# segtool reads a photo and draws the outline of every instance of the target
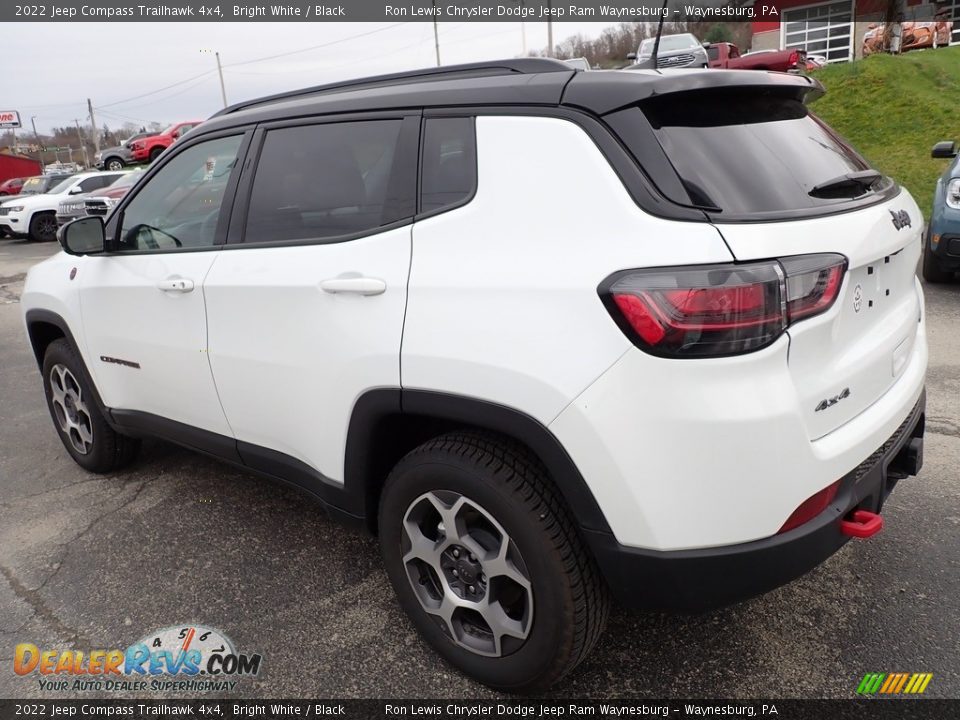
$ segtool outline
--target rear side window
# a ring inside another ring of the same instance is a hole
[[[792,96],[768,92],[723,90],[666,95],[643,102],[640,107],[693,204],[718,211],[717,220],[800,214],[806,210],[824,210],[875,194],[891,187],[891,180],[881,177],[872,183],[843,182],[844,177],[870,170],[868,164],[830,128],[810,113],[804,103]]]
[[[390,119],[310,125],[270,130],[265,138],[252,188],[244,242],[251,243],[330,239],[370,231],[414,214],[415,190],[415,164],[404,162],[400,156],[405,151],[400,145],[402,120]],[[401,178],[394,167],[410,168],[411,177]]]
[[[458,206],[468,201],[473,195],[476,184],[476,148],[473,118],[427,118],[424,124],[421,190],[421,212],[425,213]]]

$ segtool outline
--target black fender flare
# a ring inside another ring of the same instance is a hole
[[[364,507],[368,522],[376,519],[379,488],[393,464],[401,459],[377,448],[381,441],[403,426],[404,422],[414,418],[437,423],[442,427],[468,426],[500,433],[525,444],[544,464],[578,524],[584,529],[611,534],[609,525],[593,494],[576,465],[555,435],[538,420],[516,409],[480,399],[437,391],[390,388],[368,390],[356,401],[350,421],[345,449],[344,472],[345,489],[355,502],[360,502],[359,493],[365,494]]]

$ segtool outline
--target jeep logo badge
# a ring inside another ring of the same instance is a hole
[[[898,231],[905,227],[911,227],[911,222],[909,214],[904,210],[895,211],[889,210],[892,217],[892,222],[894,226]]]

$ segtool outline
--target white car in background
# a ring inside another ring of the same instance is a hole
[[[118,179],[124,173],[118,172],[89,172],[71,176],[53,187],[47,193],[30,196],[21,196],[0,205],[0,229],[14,237],[26,238],[36,241],[55,241],[58,226],[56,216],[58,207],[62,201],[72,196],[82,195],[104,188]]]

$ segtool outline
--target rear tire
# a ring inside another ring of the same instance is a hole
[[[123,161],[116,157],[112,157],[104,162],[104,169],[111,171],[119,171],[123,169],[125,165]]]
[[[41,242],[50,242],[56,240],[57,224],[55,213],[51,212],[37,213],[31,218],[28,235],[29,239]]]
[[[940,268],[938,260],[930,248],[929,235],[929,230],[924,236],[923,243],[922,275],[927,282],[933,284],[939,284],[949,282],[953,277],[953,273],[945,271]]]
[[[140,446],[140,440],[116,433],[106,422],[93,395],[93,385],[77,352],[66,339],[61,338],[52,342],[45,351],[42,371],[45,396],[53,423],[64,446],[76,463],[88,471],[96,473],[108,473],[126,466],[135,458]]]
[[[150,151],[149,156],[149,161],[152,163],[161,155],[165,148],[159,147],[155,147]]]
[[[426,641],[447,661],[479,682],[503,692],[541,691],[574,669],[588,654],[601,635],[610,608],[606,587],[577,533],[577,526],[538,459],[521,445],[492,434],[465,431],[443,435],[416,448],[396,465],[385,484],[379,507],[380,544],[387,571],[401,605]]]

